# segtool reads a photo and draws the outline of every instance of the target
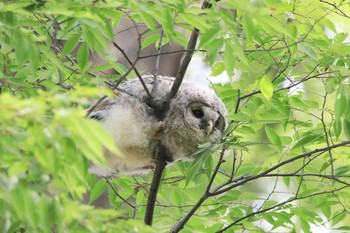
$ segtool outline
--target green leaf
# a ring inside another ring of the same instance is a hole
[[[331,217],[332,212],[331,210],[331,206],[324,206],[320,208],[322,212],[327,219],[330,219]]]
[[[343,121],[344,132],[348,140],[350,140],[350,118],[349,120],[344,118]]]
[[[89,65],[88,59],[89,57],[89,51],[86,43],[82,43],[80,46],[80,47],[77,54],[78,65],[79,65],[81,72],[84,72],[87,68]]]
[[[348,101],[347,96],[343,94],[343,92],[339,93],[335,102],[334,111],[335,111],[335,115],[336,119],[340,119],[347,110],[348,106]]]
[[[174,205],[178,205],[178,206],[182,205],[183,199],[182,194],[183,193],[176,190],[174,190],[174,191],[170,193],[171,203]]]
[[[336,138],[340,138],[339,137],[342,131],[342,119],[340,119],[336,118],[334,122],[333,127]]]
[[[293,149],[295,149],[301,146],[306,146],[312,142],[314,142],[320,139],[322,137],[319,135],[311,134],[309,135],[308,135],[304,137],[293,146]]]
[[[194,166],[190,166],[192,167],[190,169],[186,171],[186,183],[185,187],[186,186],[192,181],[194,177],[197,173],[200,168],[201,168],[201,164],[199,163],[194,163]]]
[[[90,204],[94,201],[99,197],[101,196],[101,195],[104,191],[106,189],[107,183],[105,180],[100,180],[102,181],[97,182],[92,189],[90,193],[89,202]]]
[[[196,158],[194,162],[192,163],[190,168],[186,171],[186,186],[193,180],[196,174],[198,174],[199,169],[202,168],[203,164],[205,164],[212,152],[211,143],[209,143],[211,142],[200,145],[198,150],[192,155],[196,157]]]
[[[224,73],[225,67],[225,66],[224,62],[219,62],[215,63],[212,67],[212,71],[210,75],[211,76],[215,76],[213,77],[220,75],[223,71]]]
[[[251,39],[256,37],[256,28],[254,26],[251,16],[247,14],[244,14],[242,18],[242,21],[243,29],[247,37]]]
[[[161,20],[162,27],[165,35],[168,40],[173,40],[173,39],[176,35],[175,36],[174,25],[174,16],[175,14],[169,9],[171,8],[165,8],[162,12],[162,16],[160,20]]]
[[[158,39],[159,39],[160,35],[161,34],[156,33],[158,34],[152,34],[146,37],[142,42],[141,47],[142,49],[147,47],[153,43]]]
[[[350,226],[342,226],[335,229],[342,232],[344,232],[348,231],[349,233],[350,229]]]
[[[235,61],[234,52],[232,48],[230,43],[225,43],[225,48],[223,56],[223,58],[225,69],[229,77],[232,77],[234,74],[234,69]]]
[[[290,177],[288,176],[283,176],[283,180],[284,184],[288,187],[290,186]]]
[[[337,43],[343,43],[345,39],[349,38],[348,37],[348,34],[346,33],[338,33],[334,38],[334,42]]]
[[[302,226],[303,232],[307,233],[311,233],[311,229],[309,223],[302,218],[300,218],[301,228]],[[301,215],[300,217],[302,217]]]
[[[313,49],[311,47],[307,46],[304,44],[299,44],[299,46],[300,50],[304,52],[306,54],[310,56],[311,58],[316,59],[317,59],[317,56]]]
[[[188,46],[187,45],[187,41],[188,41],[187,37],[183,34],[179,32],[175,31],[175,36],[174,41],[180,45],[184,47]]]
[[[336,167],[335,174],[337,176],[342,176],[348,173],[349,173],[350,169],[350,166],[342,166],[337,168]]]
[[[221,27],[219,25],[215,25],[204,33],[200,38],[200,42],[198,48],[202,48],[204,47],[213,41],[217,39],[219,34],[221,30]]]
[[[283,147],[281,139],[274,129],[267,126],[265,126],[266,133],[271,143],[272,143],[278,146],[278,147],[281,151]]]
[[[154,21],[154,17],[145,11],[141,10],[143,9],[138,8],[138,12],[140,16],[143,21],[147,26],[149,28],[153,31],[157,28],[156,27]]]
[[[260,82],[260,90],[264,97],[268,100],[270,100],[272,98],[274,89],[272,84],[270,80],[267,76],[263,76]]]
[[[79,41],[81,36],[78,34],[74,34],[76,35],[71,36],[66,42],[64,45],[62,53],[62,56],[65,56],[73,50],[77,45]]]
[[[335,213],[334,216],[332,223],[332,225],[335,225],[342,221],[348,216],[346,211],[342,210],[344,211],[341,211],[341,213]]]

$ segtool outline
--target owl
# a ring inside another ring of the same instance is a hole
[[[102,167],[98,165],[91,165],[88,172],[101,176],[108,176],[119,173],[126,174],[143,174],[155,168],[154,150],[158,141],[165,147],[168,153],[167,163],[179,161],[190,161],[194,159],[193,153],[196,152],[198,145],[208,142],[217,143],[220,139],[227,125],[226,114],[226,109],[223,103],[211,89],[203,87],[189,81],[184,80],[175,97],[171,99],[165,115],[161,120],[154,109],[148,105],[146,101],[148,97],[140,81],[136,79],[124,82],[117,90],[118,96],[114,98],[107,98],[94,108],[89,117],[93,118],[101,122],[111,135],[123,156],[117,156],[108,151],[105,152],[105,157],[108,163],[109,167]],[[143,80],[148,89],[152,94],[153,99],[156,103],[161,104],[165,101],[175,79],[176,78],[164,76],[158,76],[155,83],[154,76],[143,76]]]

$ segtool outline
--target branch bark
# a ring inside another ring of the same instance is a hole
[[[166,165],[166,158],[171,157],[166,153],[166,149],[160,144],[157,146],[159,150],[156,150],[155,158],[157,159],[156,166],[153,178],[150,189],[150,191],[146,207],[146,211],[144,219],[145,224],[152,225],[153,219],[154,210],[157,194],[161,179],[161,177]],[[199,33],[198,29],[194,29],[194,30],[189,41],[187,49],[189,49],[180,67],[177,75],[173,85],[164,106],[157,106],[161,108],[157,113],[159,116],[164,117],[167,110],[169,108],[170,100],[175,96],[179,89],[185,74],[187,68],[189,63],[190,63],[197,40],[198,34]]]
[[[165,168],[167,163],[164,159],[158,159],[156,163],[156,167],[150,189],[150,192],[147,200],[145,216],[144,221],[144,223],[148,225],[152,225],[153,220],[154,210],[156,200],[158,191],[160,185],[162,174]]]
[[[153,219],[154,210],[157,194],[161,179],[161,177],[166,165],[166,159],[170,157],[167,152],[165,147],[159,143],[156,149],[155,153],[155,157],[157,161],[155,171],[151,185],[148,199],[146,207],[146,211],[144,219],[145,224],[152,225]],[[196,46],[199,33],[199,29],[195,28],[192,33],[188,43],[185,56],[181,64],[173,84],[166,100],[164,106],[158,106],[161,110],[156,112],[162,119],[165,115],[165,114],[169,107],[170,101],[177,93],[180,87],[189,64],[192,58]],[[202,5],[202,9],[206,8],[210,8],[211,6],[207,1],[203,1]],[[153,102],[151,96],[151,102]]]
[[[175,80],[172,86],[171,90],[169,94],[169,100],[175,96],[178,91],[180,87],[184,77],[189,64],[192,58],[197,41],[199,33],[199,29],[195,28],[192,33],[187,47],[186,49],[187,51],[183,60],[180,67]]]

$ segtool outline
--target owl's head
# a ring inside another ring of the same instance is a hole
[[[173,148],[174,159],[188,160],[187,156],[189,156],[197,150],[198,145],[208,142],[216,143],[220,140],[227,125],[227,121],[225,117],[226,113],[226,109],[222,101],[218,97],[215,92],[208,88],[196,85],[190,82],[184,82],[181,86],[175,98],[171,101],[170,108],[167,114],[166,121],[166,137],[164,140],[167,146]]]
[[[221,138],[222,134],[226,127],[226,119],[218,109],[203,102],[192,102],[188,104],[188,105],[184,114],[186,124],[199,134],[200,138],[204,140],[209,139],[207,141],[216,142]]]

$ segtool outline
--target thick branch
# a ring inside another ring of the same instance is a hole
[[[156,167],[150,189],[149,195],[147,200],[145,216],[144,220],[145,224],[150,225],[152,225],[153,220],[154,210],[156,200],[159,186],[160,186],[160,183],[162,175],[167,163],[164,159],[158,159],[156,162]]]
[[[147,202],[145,217],[144,222],[148,225],[152,225],[154,210],[158,189],[163,171],[166,165],[165,159],[170,156],[168,156],[165,149],[160,143],[157,147],[161,147],[156,152],[155,156],[157,159],[156,167],[155,171],[151,185],[149,196]],[[185,59],[183,61],[181,65],[177,76],[169,94],[165,106],[160,106],[160,111],[157,111],[160,116],[165,116],[165,112],[167,111],[170,101],[176,94],[182,82],[185,73],[189,63],[192,57],[193,51],[186,53]],[[198,34],[198,29],[193,30],[196,31],[195,36],[193,36],[193,33],[189,42],[188,47],[195,46],[197,40]]]
[[[155,157],[157,160],[155,172],[153,178],[147,203],[145,217],[144,222],[148,225],[152,225],[154,210],[158,189],[163,171],[166,165],[166,159],[170,157],[163,145],[159,143],[158,147],[155,152]],[[195,49],[198,37],[199,31],[196,27],[192,33],[190,39],[188,43],[187,50],[185,57],[181,64],[174,82],[166,100],[164,106],[157,106],[160,108],[157,112],[161,118],[165,116],[164,113],[168,110],[170,101],[177,93],[180,87],[185,74]],[[206,1],[203,1],[202,8],[209,8],[210,4]],[[152,103],[152,96],[150,101]]]
[[[199,29],[195,28],[192,33],[186,50],[188,50],[187,51],[179,69],[175,80],[173,84],[168,98],[170,99],[174,97],[178,91],[182,82],[189,64],[192,58],[197,41],[199,33]]]

